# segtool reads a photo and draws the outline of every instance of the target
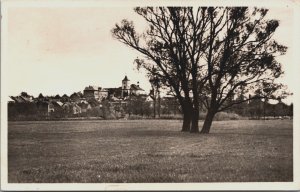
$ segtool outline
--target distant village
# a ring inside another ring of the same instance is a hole
[[[131,84],[129,78],[125,76],[120,87],[116,88],[103,88],[99,86],[86,86],[83,91],[75,92],[69,96],[65,94],[61,96],[60,95],[52,96],[45,96],[41,93],[38,97],[34,97],[23,91],[19,96],[10,96],[10,100],[8,104],[8,116],[10,120],[23,119],[43,119],[54,118],[77,117],[88,117],[111,118],[123,118],[127,115],[136,114],[150,116],[153,111],[153,97],[142,88],[140,86],[138,81],[136,84]],[[173,113],[179,113],[175,98],[166,97],[163,101],[172,100]]]
[[[67,95],[45,96],[41,93],[38,97],[34,97],[24,91],[18,96],[10,96],[10,100],[8,103],[8,120],[36,120],[59,119],[84,119],[88,118],[105,119],[121,119],[157,118],[172,118],[181,119],[181,114],[179,106],[175,97],[171,96],[155,97],[154,90],[152,90],[148,93],[141,87],[138,82],[135,84],[131,84],[129,79],[126,75],[121,82],[121,86],[117,88],[103,88],[99,86],[86,86],[83,91],[75,92],[69,96]],[[264,118],[272,118],[293,117],[293,105],[288,105],[280,101],[276,104],[270,104],[258,99],[237,105],[221,116],[226,116],[219,119],[238,119],[242,117],[247,117],[259,119]],[[200,119],[204,118],[205,110],[201,114]]]

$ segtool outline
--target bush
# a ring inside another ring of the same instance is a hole
[[[161,114],[160,117],[160,119],[182,119],[183,118],[182,114]]]
[[[231,120],[240,120],[244,118],[235,113],[221,112],[220,112],[216,114],[214,120],[218,121]]]
[[[103,111],[99,106],[95,106],[97,107],[94,107],[90,109],[87,110],[86,114],[82,114],[87,116],[90,117],[101,117],[105,116],[103,115]]]
[[[144,116],[132,114],[129,116],[128,117],[129,120],[134,120],[145,119],[149,119],[149,117],[148,116]]]

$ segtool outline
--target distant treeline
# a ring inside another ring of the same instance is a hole
[[[54,100],[50,101],[41,101],[41,100],[30,102],[8,102],[8,120],[49,120],[72,119],[120,119],[146,119],[150,118],[171,119],[182,119],[180,108],[178,104],[174,98],[162,98],[160,103],[156,104],[156,112],[154,112],[153,101],[148,101],[143,97],[133,97],[125,102],[119,102],[107,100],[100,102],[94,100],[90,100],[86,102],[74,101],[70,101],[62,103]],[[250,102],[237,105],[226,112],[217,113],[216,120],[230,120],[250,118],[252,119],[273,118],[293,117],[293,104],[289,105],[279,101],[277,104],[273,104],[257,99]],[[200,121],[205,118],[206,111],[202,110],[200,114]]]

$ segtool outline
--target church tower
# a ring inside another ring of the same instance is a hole
[[[129,84],[130,80],[126,77],[128,76],[126,74],[125,77],[122,81],[122,88],[121,97],[123,98],[129,95],[130,90],[130,86]]]

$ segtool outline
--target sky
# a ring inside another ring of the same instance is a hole
[[[144,29],[146,25],[142,18],[135,14],[132,7],[81,7],[54,7],[50,8],[45,7],[41,8],[37,7],[28,8],[17,7],[15,8],[9,8],[7,14],[7,53],[8,95],[18,95],[23,91],[37,97],[39,93],[43,93],[43,95],[70,94],[74,92],[82,91],[87,85],[94,85],[106,88],[111,87],[121,87],[121,82],[126,74],[132,83],[140,82],[140,86],[147,91],[150,89],[150,85],[146,77],[145,72],[136,70],[133,61],[138,56],[136,52],[127,47],[112,37],[111,30],[115,24],[124,19],[132,20],[139,29]],[[293,29],[293,8],[270,8],[268,15],[269,18],[280,20],[280,25],[273,37],[280,43],[289,47],[286,55],[282,56],[278,59],[283,65],[285,75],[277,81],[287,84],[290,91],[295,89],[292,63],[293,49],[292,33]],[[288,103],[293,102],[290,96],[286,101]]]

